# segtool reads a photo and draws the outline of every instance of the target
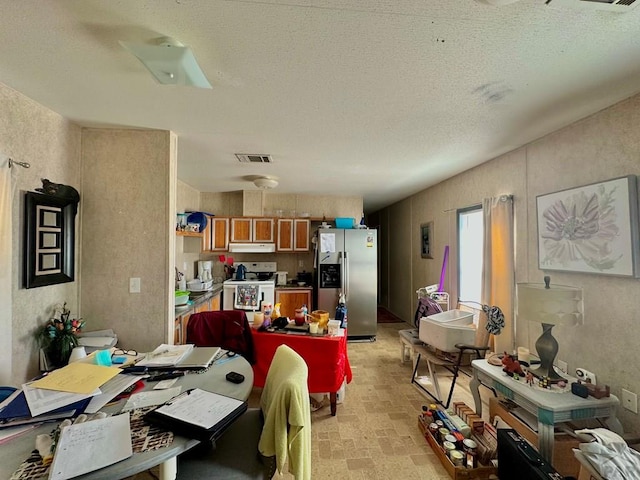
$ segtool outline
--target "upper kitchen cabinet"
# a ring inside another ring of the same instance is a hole
[[[238,218],[231,218],[230,238],[230,242],[239,243],[249,243],[253,242],[260,243],[274,243],[274,220],[271,218],[250,218],[246,217]]]
[[[309,251],[309,245],[310,219],[281,218],[277,220],[277,242],[276,249],[280,252],[289,252],[294,251],[296,252]]]
[[[227,251],[229,243],[229,218],[213,217],[208,217],[208,223],[204,233],[203,242],[203,251]]]

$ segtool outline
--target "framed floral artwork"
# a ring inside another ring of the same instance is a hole
[[[638,277],[640,273],[639,265],[640,255],[638,224],[638,192],[636,176],[631,175],[614,179],[543,195],[537,196],[538,250],[539,268],[545,270],[604,274],[631,277]]]

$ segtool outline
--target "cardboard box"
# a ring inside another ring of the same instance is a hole
[[[578,477],[580,465],[573,452],[573,448],[578,448],[579,440],[567,434],[561,433],[557,433],[554,439],[553,466],[562,476],[569,476]],[[497,415],[535,447],[538,448],[538,437],[537,433],[511,413],[500,401],[497,397],[492,397],[489,402],[490,412],[490,421],[493,422],[495,416]]]
[[[428,426],[424,424],[421,415],[418,418],[418,425],[423,435],[446,470],[453,480],[493,480],[497,479],[497,468],[492,466],[485,466],[481,465],[476,468],[470,469],[463,467],[454,465],[449,458],[442,447],[431,434],[428,429]]]

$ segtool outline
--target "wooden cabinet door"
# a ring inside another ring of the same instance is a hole
[[[294,227],[294,223],[293,219],[281,218],[277,220],[277,240],[276,249],[282,252],[293,251]]]
[[[294,241],[293,250],[298,252],[301,251],[309,251],[309,240],[310,224],[310,220],[306,219],[293,219],[294,227]]]
[[[271,218],[254,218],[253,221],[253,241],[260,243],[274,243],[274,220]]]
[[[211,305],[210,310],[213,311],[219,311],[221,308],[221,293],[217,293],[219,294],[214,295],[211,300]]]
[[[311,297],[311,289],[276,289],[275,294],[275,302],[280,304],[280,312],[281,316],[285,316],[291,319],[295,318],[295,310],[302,307],[303,304],[307,305],[308,312],[312,312]]]
[[[252,229],[253,223],[251,218],[231,218],[230,238],[230,242],[241,242],[245,243],[252,242],[253,235],[252,234]]]
[[[221,218],[211,217],[208,227],[209,229],[209,247],[208,251],[227,251],[229,243],[229,218]]]

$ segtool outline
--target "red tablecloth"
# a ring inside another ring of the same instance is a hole
[[[254,385],[258,387],[264,387],[266,376],[276,349],[282,344],[286,344],[300,355],[305,361],[308,367],[308,387],[310,393],[337,392],[346,378],[347,384],[352,380],[352,374],[347,353],[347,335],[340,337],[327,336],[319,337],[263,332],[252,329],[254,348],[255,361],[253,365],[254,377]]]

